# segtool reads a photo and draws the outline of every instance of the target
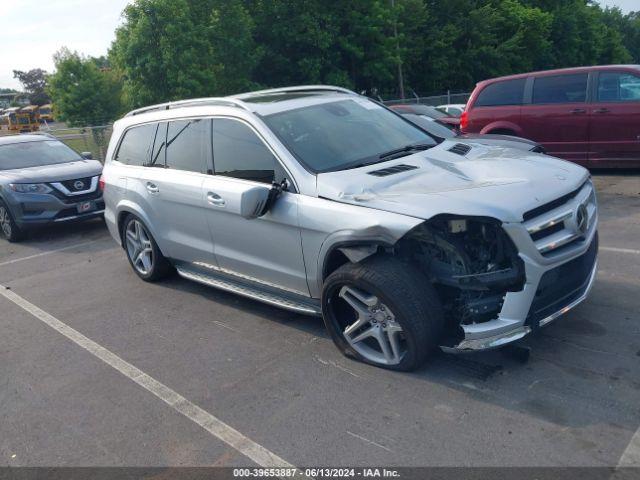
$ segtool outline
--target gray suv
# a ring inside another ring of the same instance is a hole
[[[52,136],[40,134],[31,134],[0,137],[0,230],[6,239],[12,242],[21,240],[29,229],[40,226],[94,218],[104,213],[104,204],[99,186],[99,179],[102,169],[102,164],[95,160],[90,159],[86,153],[82,156]]]
[[[419,366],[436,346],[453,351],[472,351],[503,346],[547,324],[585,299],[595,279],[597,252],[597,210],[595,192],[587,171],[576,165],[526,150],[482,144],[471,139],[436,139],[397,114],[374,101],[338,87],[306,86],[168,103],[134,110],[115,123],[104,170],[105,220],[114,239],[122,245],[135,273],[146,281],[156,281],[176,270],[182,277],[297,312],[323,316],[328,331],[341,352],[363,361],[390,369],[411,370]]]

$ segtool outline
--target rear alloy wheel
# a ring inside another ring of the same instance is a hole
[[[420,366],[436,345],[443,321],[442,308],[433,288],[421,273],[392,257],[378,256],[357,264],[349,263],[342,266],[326,278],[323,290],[322,305],[325,324],[338,348],[348,355],[370,364],[394,370],[410,371]]]
[[[166,258],[162,254],[153,238],[144,224],[136,216],[130,216],[125,220],[124,233],[125,247],[130,264],[139,277],[146,281],[155,281],[165,277],[172,271],[172,267]]]
[[[24,233],[17,225],[13,219],[8,209],[4,203],[0,200],[0,230],[5,238],[10,242],[18,242],[24,238]]]

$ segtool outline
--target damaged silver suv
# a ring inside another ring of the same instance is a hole
[[[132,111],[115,124],[103,174],[106,222],[113,237],[122,245],[134,271],[144,280],[155,281],[175,271],[186,278],[299,313],[321,315],[338,349],[362,361],[398,371],[418,368],[436,346],[464,352],[499,347],[544,326],[585,299],[594,281],[598,246],[596,194],[586,169],[571,163],[506,145],[489,146],[466,139],[435,140],[424,131],[378,103],[339,87],[306,86],[168,103]]]

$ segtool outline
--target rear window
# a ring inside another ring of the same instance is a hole
[[[579,74],[539,77],[534,80],[532,103],[537,104],[570,103],[582,103],[586,101],[588,73]]]
[[[44,141],[22,142],[0,145],[0,170],[4,170],[35,167],[51,165],[83,160],[80,155],[60,141],[54,140],[48,140]]]
[[[149,124],[131,128],[126,131],[116,155],[115,159],[125,164],[132,165],[141,166],[148,162],[150,156],[150,152],[156,131],[157,124]]]
[[[480,93],[475,103],[476,107],[487,106],[497,106],[518,105],[522,104],[523,97],[526,78],[521,79],[507,80],[493,83],[485,87]]]

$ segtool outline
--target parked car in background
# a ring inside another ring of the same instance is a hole
[[[461,118],[461,130],[465,133],[496,133],[519,136],[531,139],[542,144],[549,154],[591,167],[640,167],[640,65],[609,65],[544,71],[497,78],[478,83]]]
[[[275,89],[226,97],[179,101],[137,109],[115,122],[104,169],[105,220],[112,236],[122,247],[134,272],[144,281],[156,281],[176,271],[185,278],[299,313],[322,315],[329,334],[341,352],[374,365],[397,370],[417,368],[437,345],[462,352],[498,347],[517,340],[552,321],[585,299],[594,281],[597,262],[597,207],[594,187],[585,168],[538,153],[460,142],[455,137],[438,143],[431,135],[374,101],[339,87],[310,86]]]
[[[460,119],[452,115],[442,111],[435,107],[421,104],[395,104],[388,107],[401,114],[410,113],[423,116],[428,117],[455,128],[457,129],[460,123]]]
[[[436,107],[436,108],[453,116],[458,117],[465,111],[466,104],[447,104],[441,105]]]
[[[104,208],[99,182],[102,166],[100,162],[85,158],[55,138],[47,135],[31,134],[0,137],[0,229],[3,236],[11,242],[19,241],[29,229],[50,224],[89,219],[103,214]],[[86,158],[91,154],[85,153]]]
[[[431,118],[426,116],[409,113],[401,113],[402,116],[413,123],[426,131],[439,142],[449,139],[455,138],[456,141],[463,143],[472,143],[490,146],[499,146],[507,148],[512,148],[539,153],[545,153],[544,147],[536,142],[524,138],[506,135],[494,134],[463,134],[454,128]]]

